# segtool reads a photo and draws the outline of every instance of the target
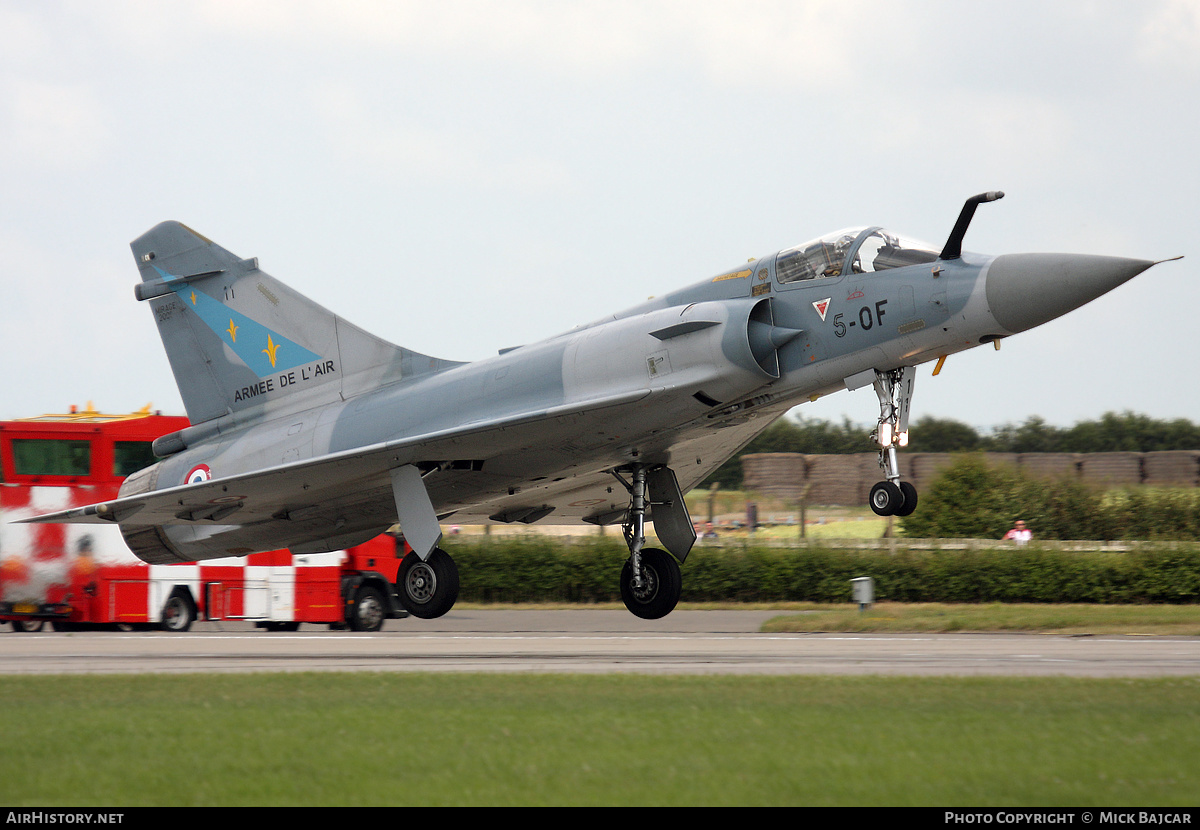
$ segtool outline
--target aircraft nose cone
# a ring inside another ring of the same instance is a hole
[[[1012,333],[1018,333],[1054,319],[1091,301],[1131,279],[1156,263],[1151,261],[1107,256],[1066,254],[1009,254],[999,256],[990,264],[986,284],[986,296],[991,313],[997,323]]]

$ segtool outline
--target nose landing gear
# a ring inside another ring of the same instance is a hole
[[[870,489],[869,505],[878,516],[908,516],[916,509],[918,499],[917,492],[912,484],[901,480],[899,469],[897,448],[908,444],[908,424],[915,374],[913,366],[884,372],[876,370],[874,386],[880,405],[880,414],[873,438],[879,445],[879,466],[884,471],[886,480],[877,483]]]

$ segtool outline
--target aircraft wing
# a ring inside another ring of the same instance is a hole
[[[147,562],[189,561],[152,546],[148,554],[139,542],[158,537],[166,526],[182,527],[206,548],[196,559],[288,547],[295,553],[312,553],[344,549],[366,541],[397,523],[397,508],[390,472],[411,463],[426,469],[425,484],[438,518],[469,524],[489,523],[608,524],[622,520],[630,503],[628,493],[609,471],[627,460],[614,452],[608,424],[642,408],[659,405],[653,393],[641,390],[506,418],[492,419],[235,476],[143,493],[19,521],[49,523],[119,523],[128,542]],[[681,429],[657,436],[649,455],[676,471],[678,486],[685,493],[787,410],[787,406],[763,407],[757,418],[715,421],[702,417]],[[441,466],[428,472],[431,460]],[[646,519],[653,521],[652,505]]]
[[[23,523],[119,523],[131,525],[160,525],[206,520],[212,522],[236,515],[238,525],[278,518],[281,504],[296,511],[349,500],[369,489],[389,489],[388,471],[404,465],[432,459],[448,458],[469,465],[475,456],[496,455],[498,449],[527,437],[531,428],[545,436],[545,426],[566,418],[595,417],[615,407],[629,406],[652,394],[646,389],[619,395],[488,420],[284,464],[248,473],[143,493],[19,520]]]

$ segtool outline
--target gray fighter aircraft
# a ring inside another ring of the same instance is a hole
[[[632,613],[650,620],[670,613],[681,594],[681,567],[697,537],[682,496],[792,406],[832,392],[874,385],[880,407],[876,432],[882,473],[868,500],[878,515],[907,515],[917,504],[917,491],[899,475],[897,450],[906,440],[916,366],[1024,331],[1078,308],[1154,265],[1151,261],[1091,255],[1045,254],[978,255],[962,252],[962,242],[977,205],[1004,196],[992,191],[969,199],[941,250],[876,227],[843,230],[732,268],[703,281],[546,340],[467,364],[437,359],[390,344],[348,323],[182,224],[164,221],[130,244],[142,278],[135,296],[150,305],[192,426],[154,442],[159,462],[129,477],[114,500],[31,519],[40,522],[116,522],[133,553],[149,563],[186,562],[284,548],[300,553],[338,550],[366,541],[398,522],[409,547],[397,580],[397,594],[413,616],[432,618],[448,612],[458,595],[458,568],[440,547],[442,519],[466,523],[622,523],[630,555],[620,575],[621,594]],[[666,551],[644,546],[648,521]]]

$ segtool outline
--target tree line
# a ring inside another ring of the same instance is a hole
[[[1032,416],[1020,425],[1008,424],[983,433],[971,426],[956,420],[924,416],[911,425],[908,452],[935,453],[961,452],[1040,453],[1145,452],[1200,449],[1200,426],[1186,419],[1160,420],[1130,412],[1120,414],[1109,412],[1095,420],[1079,422],[1068,428],[1048,424],[1040,416]],[[715,482],[723,489],[740,489],[742,482],[741,455],[755,453],[845,454],[877,451],[877,446],[871,439],[873,426],[862,427],[846,418],[839,424],[824,420],[785,416],[754,439],[736,456],[716,470],[701,486],[706,488]]]

